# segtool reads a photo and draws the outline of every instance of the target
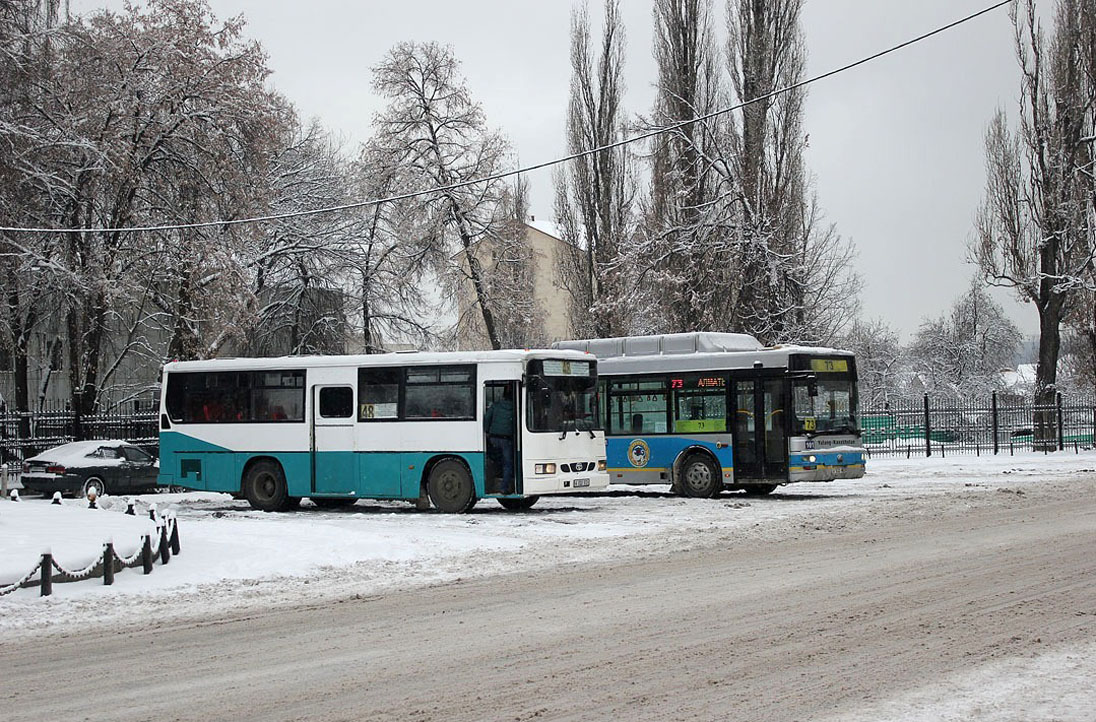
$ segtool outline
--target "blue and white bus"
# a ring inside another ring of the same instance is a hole
[[[863,477],[866,451],[860,439],[857,406],[856,363],[852,353],[835,349],[792,346],[763,347],[752,335],[716,333],[687,333],[558,342],[556,348],[586,351],[598,357],[603,418],[611,483],[625,484],[670,484],[675,492],[692,497],[713,497],[723,489],[769,494],[782,484]]]
[[[543,494],[604,490],[607,484],[604,432],[598,426],[596,358],[576,351],[513,351],[460,353],[397,353],[380,355],[227,359],[167,363],[164,367],[160,413],[160,485],[231,493],[247,499],[254,508],[271,511],[292,508],[305,496],[322,507],[349,504],[360,498],[409,500],[450,513],[466,512],[481,498],[496,498],[507,509],[529,508]],[[505,397],[508,421],[492,428],[506,443],[488,445],[485,423],[488,408]],[[503,472],[501,453],[510,450],[514,479],[508,494],[500,490]]]

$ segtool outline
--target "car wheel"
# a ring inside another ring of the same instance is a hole
[[[257,462],[250,467],[245,475],[243,483],[245,496],[252,508],[264,511],[278,511],[288,508],[290,500],[284,475],[280,464],[267,460]]]
[[[685,496],[695,498],[708,498],[716,496],[722,488],[722,480],[716,466],[706,455],[698,454],[693,454],[685,458],[681,468],[680,487]]]
[[[451,459],[440,461],[431,471],[427,483],[428,495],[435,508],[444,513],[462,513],[468,511],[476,502],[475,490],[472,478],[467,468],[461,462]]]
[[[102,478],[95,476],[90,476],[84,482],[82,488],[82,495],[86,498],[91,490],[94,489],[97,498],[105,495],[106,491],[106,485]]]
[[[497,500],[503,507],[509,510],[526,510],[532,507],[538,500],[540,496],[534,495],[518,498],[499,497]]]

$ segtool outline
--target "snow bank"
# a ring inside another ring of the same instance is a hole
[[[623,559],[659,548],[687,548],[708,531],[769,530],[775,539],[799,519],[833,515],[880,501],[950,493],[1017,490],[1045,479],[1096,469],[1096,453],[871,461],[865,479],[787,486],[765,499],[725,493],[719,501],[671,497],[666,486],[614,487],[604,496],[543,497],[529,513],[508,512],[492,501],[481,501],[469,515],[452,515],[417,512],[406,502],[361,502],[342,510],[321,510],[308,505],[292,513],[260,513],[226,495],[205,493],[161,494],[138,497],[139,514],[152,502],[178,515],[183,553],[148,577],[132,570],[119,573],[112,588],[90,581],[56,586],[52,598],[42,599],[34,588],[0,597],[0,635],[65,628],[92,606],[103,621],[145,613],[162,617],[214,612],[251,604],[257,607],[298,603],[324,595],[369,594],[452,579],[581,562]],[[54,507],[47,499],[25,499],[19,503],[0,501],[0,584],[16,580],[32,568],[47,545],[66,569],[83,567],[101,553],[102,544],[112,537],[120,554],[132,554],[152,526],[146,516],[126,517],[123,499],[107,499],[112,509],[88,510],[82,499]]]

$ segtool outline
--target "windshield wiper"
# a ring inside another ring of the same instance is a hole
[[[561,433],[559,437],[559,441],[565,439],[568,430],[566,425],[571,424],[575,429],[577,435],[578,432],[577,425],[574,420],[563,420],[562,422]]]
[[[585,429],[590,435],[591,440],[597,438],[593,430],[594,426],[593,422],[584,418],[583,421],[587,424]],[[576,431],[578,431],[578,426],[576,421]]]

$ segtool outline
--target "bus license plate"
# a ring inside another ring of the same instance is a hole
[[[578,478],[573,481],[573,488],[590,487],[590,478]]]

